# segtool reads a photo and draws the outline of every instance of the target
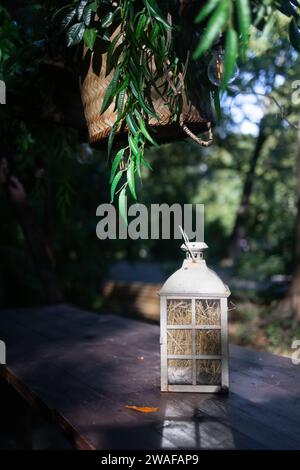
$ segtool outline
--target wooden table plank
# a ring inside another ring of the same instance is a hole
[[[228,396],[200,394],[161,393],[159,387],[160,367],[159,344],[159,327],[111,315],[99,315],[83,311],[67,305],[37,309],[26,309],[0,312],[0,337],[7,345],[7,368],[0,365],[0,373],[9,378],[8,368],[16,388],[25,386],[27,397],[31,392],[39,406],[43,406],[68,435],[76,448],[142,449],[179,448],[253,449],[274,448],[290,449],[300,448],[300,367],[293,365],[289,359],[232,346],[230,356],[231,376],[231,388]],[[152,406],[159,407],[159,413],[143,414],[127,409],[125,405]]]

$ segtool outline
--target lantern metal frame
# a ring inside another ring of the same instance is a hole
[[[212,296],[184,295],[161,295],[160,301],[161,315],[161,334],[160,338],[161,354],[161,391],[185,392],[204,392],[211,393],[225,391],[229,389],[228,344],[228,324],[227,320],[228,316],[227,297]],[[195,350],[195,336],[196,330],[220,330],[221,336],[221,355],[196,355]],[[192,355],[172,355],[168,354],[167,345],[167,338],[168,330],[174,329],[192,329]],[[196,359],[213,360],[221,360],[221,381],[220,385],[206,385],[196,384]],[[195,310],[196,300],[220,300],[221,320],[220,325],[200,325],[196,324],[196,319]],[[168,359],[188,359],[192,360],[192,384],[176,385],[168,383]],[[170,325],[167,324],[167,300],[190,300],[192,304],[192,321],[190,324]]]

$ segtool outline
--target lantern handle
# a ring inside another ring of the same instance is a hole
[[[183,229],[182,228],[180,224],[179,227],[180,230],[185,243],[185,245],[191,257],[193,262],[196,262],[194,255],[189,246],[189,240],[187,235]]]

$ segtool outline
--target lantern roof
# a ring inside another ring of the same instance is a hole
[[[230,295],[230,291],[228,287],[213,270],[208,267],[204,259],[202,259],[202,250],[209,247],[203,242],[190,242],[187,244],[183,244],[181,248],[185,251],[187,257],[183,262],[182,267],[169,277],[160,290],[160,295],[168,296],[207,297],[227,297]]]

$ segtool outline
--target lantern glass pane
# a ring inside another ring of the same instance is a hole
[[[168,359],[168,383],[171,385],[187,385],[192,384],[192,360],[178,359]]]
[[[195,337],[195,343],[196,355],[221,355],[221,335],[220,330],[197,330]]]
[[[177,329],[175,330],[168,330],[167,336],[168,354],[171,355],[192,355],[192,331],[185,329]]]
[[[191,300],[173,299],[167,301],[167,321],[168,325],[183,325],[192,323],[192,304]]]
[[[221,313],[220,300],[212,299],[196,299],[195,304],[195,309],[196,325],[221,325]]]
[[[197,385],[221,385],[221,375],[222,373],[221,360],[217,360],[196,360],[196,381]]]

